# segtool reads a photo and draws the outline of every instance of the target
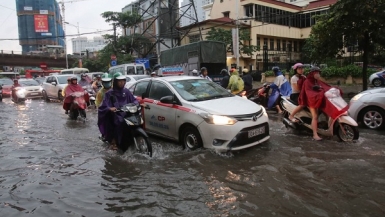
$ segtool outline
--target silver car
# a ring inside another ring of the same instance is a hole
[[[46,77],[46,79],[42,84],[43,92],[42,90],[43,97],[46,101],[50,101],[50,99],[54,99],[61,100],[63,99],[62,92],[62,91],[67,84],[67,78],[70,77],[75,76],[78,78],[78,82],[81,79],[79,74],[67,74],[63,75],[54,75]]]
[[[30,79],[19,79],[18,82],[21,86],[26,98],[28,99],[37,98],[41,98],[42,96],[42,87],[36,80]]]
[[[376,89],[367,90],[360,93],[354,96],[350,101],[349,111],[349,115],[358,122],[360,122],[366,127],[372,129],[379,129],[385,127],[385,88],[374,88]]]
[[[125,87],[128,88],[132,86],[132,84],[133,84],[137,81],[145,78],[149,78],[151,76],[147,75],[126,75],[126,83]]]

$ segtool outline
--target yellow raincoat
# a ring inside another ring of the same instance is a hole
[[[229,83],[227,89],[230,89],[232,94],[237,94],[244,90],[244,83],[242,79],[239,75],[239,74],[235,69],[232,73],[231,71],[231,76],[229,80]]]

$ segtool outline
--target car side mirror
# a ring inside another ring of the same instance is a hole
[[[52,85],[56,86],[57,83],[55,82],[51,82]]]
[[[174,97],[172,96],[165,96],[161,98],[160,101],[161,103],[170,104],[176,104],[175,100],[174,102]]]

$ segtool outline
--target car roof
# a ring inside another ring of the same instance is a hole
[[[172,81],[189,80],[201,80],[204,78],[193,76],[167,76],[165,77],[156,77],[152,79],[157,80],[161,80],[169,82]]]

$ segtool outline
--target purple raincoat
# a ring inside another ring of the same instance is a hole
[[[98,109],[98,126],[101,133],[108,142],[110,142],[115,138],[116,143],[119,147],[122,139],[123,132],[124,116],[124,112],[111,112],[110,108],[114,107],[118,109],[127,104],[132,103],[139,104],[136,99],[128,89],[124,88],[120,89],[118,88],[114,88],[106,92],[102,103]]]

